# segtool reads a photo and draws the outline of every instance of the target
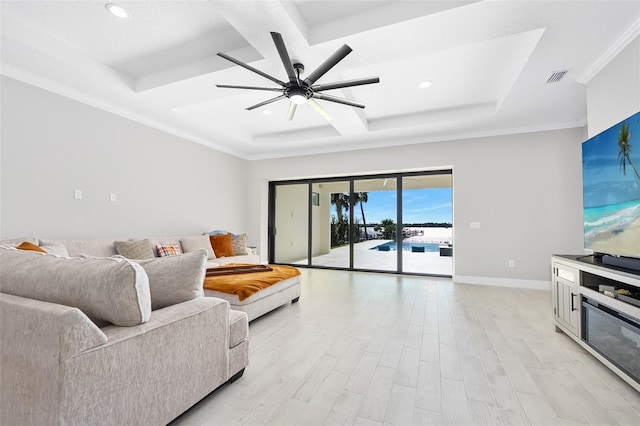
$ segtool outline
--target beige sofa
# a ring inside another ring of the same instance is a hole
[[[248,325],[246,313],[231,310],[227,301],[202,295],[195,284],[204,277],[206,254],[203,250],[170,259],[166,258],[137,263],[123,258],[63,257],[0,247],[0,425],[47,424],[163,425],[175,418],[218,387],[239,377],[248,363]],[[190,285],[184,285],[171,274],[170,269],[198,271],[190,276]]]
[[[241,302],[236,295],[210,290],[204,290],[205,296],[221,298],[228,301],[232,309],[244,312],[248,315],[248,320],[251,321],[273,310],[290,302],[297,302],[301,294],[301,284],[300,275],[282,281],[254,294]],[[80,254],[106,257],[116,255],[115,241],[122,241],[129,240],[129,237],[79,240],[68,240],[38,239],[30,236],[31,240],[46,248],[49,247],[64,246],[69,256],[76,256]],[[207,260],[207,267],[223,266],[232,263],[260,264],[260,259],[259,255],[247,254],[211,259]],[[163,245],[180,245],[185,238],[196,238],[200,236],[170,236],[166,237],[149,237],[152,246]]]
[[[80,254],[85,254],[95,256],[109,257],[117,254],[114,242],[132,240],[128,237],[93,239],[66,240],[58,239],[40,239],[33,237],[28,237],[29,240],[37,241],[39,246],[48,247],[63,246],[69,256],[76,256]],[[256,264],[260,263],[260,256],[253,254],[243,254],[233,256],[210,258],[207,261],[207,267],[213,267],[226,265],[230,263],[245,263]],[[203,236],[168,236],[164,237],[149,237],[148,239],[153,247],[160,245],[181,245],[181,240],[188,238],[195,238]]]

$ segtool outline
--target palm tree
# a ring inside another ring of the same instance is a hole
[[[366,192],[359,192],[355,193],[354,198],[355,204],[360,204],[361,211],[363,223],[364,233],[364,239],[368,241],[367,226],[363,207],[363,203],[366,203],[368,200],[368,193]]]
[[[624,175],[626,175],[626,163],[628,162],[633,169],[638,179],[640,179],[640,175],[638,171],[632,162],[630,156],[632,146],[629,142],[631,138],[631,133],[629,130],[629,125],[626,123],[622,123],[622,124],[618,138],[619,151],[618,156],[620,160],[620,167],[622,170]]]
[[[345,227],[345,217],[343,211],[349,212],[350,201],[348,194],[344,193],[331,193],[331,204],[336,206],[337,229],[339,230],[338,239],[337,237],[339,243],[349,240],[347,235],[339,235],[345,233],[345,229],[347,234],[349,229]]]

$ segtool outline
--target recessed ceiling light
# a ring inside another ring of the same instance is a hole
[[[271,111],[269,110],[264,110],[261,112],[265,115],[271,115]]]
[[[433,84],[432,81],[427,80],[418,84],[418,87],[424,89],[422,88],[427,88],[431,86]]]
[[[112,3],[109,3],[105,5],[106,10],[110,12],[113,15],[119,18],[127,18],[128,14],[126,10],[122,7],[116,4]]]

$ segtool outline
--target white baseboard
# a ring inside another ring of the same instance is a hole
[[[551,290],[551,282],[542,280],[529,280],[506,278],[480,277],[470,276],[453,275],[453,283],[494,286],[503,287],[520,288],[540,290]]]

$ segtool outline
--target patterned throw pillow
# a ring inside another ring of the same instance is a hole
[[[182,254],[182,251],[180,245],[157,245],[156,247],[159,257],[162,257],[178,255]]]
[[[241,235],[236,235],[232,237],[232,241],[233,251],[235,255],[244,255],[248,254],[247,251],[247,234],[239,234]]]

